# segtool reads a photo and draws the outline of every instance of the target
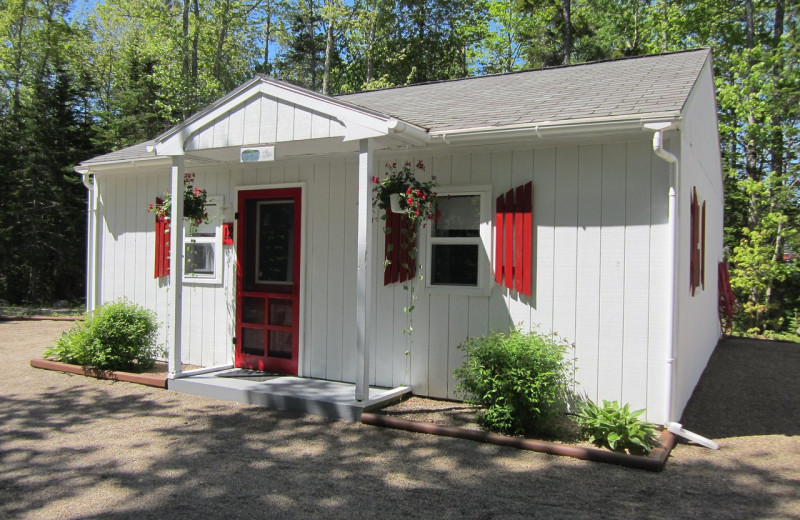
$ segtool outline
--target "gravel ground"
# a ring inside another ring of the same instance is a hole
[[[0,518],[478,518],[800,518],[800,385],[800,345],[752,340],[730,340],[718,348],[682,421],[687,428],[721,443],[720,452],[689,445],[677,445],[664,473],[653,473],[446,438],[395,431],[189,396],[127,383],[104,381],[30,368],[28,363],[70,324],[61,322],[0,322]]]

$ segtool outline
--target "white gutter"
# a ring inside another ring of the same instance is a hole
[[[536,123],[526,123],[503,126],[488,126],[463,129],[436,131],[430,133],[431,140],[437,140],[448,144],[452,143],[494,139],[535,138],[555,137],[579,134],[588,134],[641,131],[654,124],[663,124],[666,120],[670,124],[677,124],[680,120],[680,114],[676,112],[666,112],[635,116],[619,116],[575,119],[571,120],[547,121]]]
[[[664,417],[665,424],[673,420],[672,415],[674,395],[675,365],[677,350],[676,346],[678,335],[678,250],[678,193],[680,193],[680,166],[678,157],[667,150],[663,147],[664,131],[676,128],[676,124],[665,122],[645,125],[645,129],[654,131],[652,146],[655,154],[672,165],[670,177],[668,212],[668,249],[671,253],[668,258],[669,264],[667,271],[669,292],[667,299],[667,307],[670,311],[666,353],[666,361],[668,365],[666,387],[666,395]]]
[[[94,178],[90,180],[90,171],[86,168],[75,167],[75,171],[80,174],[84,185],[88,189],[87,200],[87,237],[86,292],[86,311],[89,312],[93,311],[96,305],[96,292],[97,242],[97,212],[98,192],[94,183]]]

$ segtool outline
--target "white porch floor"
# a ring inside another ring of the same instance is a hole
[[[381,407],[386,402],[411,392],[410,387],[398,387],[393,389],[370,387],[368,402],[359,402],[355,400],[355,384],[233,369],[225,370],[168,380],[168,388],[174,391],[247,404],[253,404],[281,410],[292,410],[325,417],[359,422],[362,412]]]

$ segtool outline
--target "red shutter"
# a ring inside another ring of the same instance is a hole
[[[702,205],[701,237],[700,252],[700,283],[703,289],[705,284],[705,254],[706,232],[706,201],[704,201]]]
[[[523,241],[522,245],[523,249],[523,282],[522,293],[530,297],[532,294],[532,203],[532,182],[528,182],[524,187],[523,220]]]
[[[518,293],[523,293],[523,274],[524,270],[523,257],[523,253],[524,209],[525,205],[524,200],[524,186],[520,186],[515,189],[514,237],[514,288]]]
[[[169,230],[169,221],[163,217],[156,215],[155,226],[155,268],[154,277],[158,278],[169,275],[170,269],[169,255],[170,251]],[[163,205],[163,200],[156,197],[156,205]]]
[[[499,196],[496,200],[495,229],[495,282],[529,297],[532,293],[532,182],[528,182]]]
[[[386,209],[386,224],[389,230],[385,237],[385,258],[388,262],[384,269],[384,285],[400,282],[404,282],[414,277],[416,273],[416,259],[411,257],[411,249],[414,244],[409,240],[414,230],[414,222],[401,213],[394,213]]]
[[[502,285],[503,283],[504,262],[503,257],[504,247],[503,243],[504,229],[504,217],[505,209],[504,196],[500,195],[496,200],[495,231],[495,277],[496,283]]]
[[[505,198],[505,210],[506,212],[504,220],[504,272],[505,286],[513,290],[514,250],[513,252],[514,242],[513,226],[514,224],[514,210],[515,206],[514,199],[514,189],[507,191]]]

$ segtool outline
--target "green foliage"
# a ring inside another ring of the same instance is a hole
[[[616,401],[603,401],[603,406],[598,405],[591,400],[587,400],[580,405],[576,420],[591,442],[607,447],[614,451],[623,451],[627,450],[631,453],[639,454],[648,453],[654,447],[658,445],[658,440],[655,425],[639,418],[644,410],[630,411],[630,404],[621,405]]]
[[[480,422],[491,430],[509,434],[537,433],[548,434],[553,431],[554,422],[566,406],[570,384],[569,368],[565,355],[571,346],[551,335],[544,335],[537,332],[525,333],[513,329],[509,334],[495,333],[466,340],[459,348],[465,351],[468,357],[463,366],[455,370],[455,376],[459,381],[458,387],[468,401],[483,408],[478,417]]]
[[[53,357],[62,362],[111,370],[140,371],[153,367],[156,358],[163,352],[156,344],[158,326],[153,312],[123,300],[98,307],[95,311],[88,315],[85,321],[76,325],[45,352],[46,356]]]

